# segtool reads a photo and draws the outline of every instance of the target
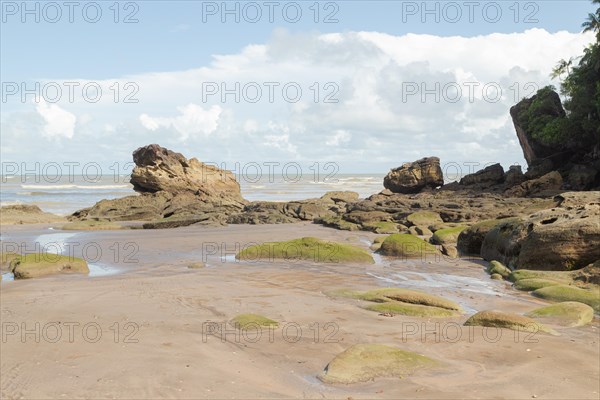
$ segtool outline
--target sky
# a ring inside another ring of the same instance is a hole
[[[406,162],[429,156],[440,156],[442,164],[467,171],[491,163],[526,165],[508,112],[511,106],[547,84],[560,85],[559,80],[550,81],[551,70],[558,60],[580,56],[594,36],[581,34],[581,23],[594,8],[590,1],[441,1],[350,1],[148,1],[44,2],[1,1],[0,49],[2,92],[0,121],[2,172],[26,171],[48,164],[83,166],[91,163],[128,172],[133,149],[153,142],[202,161],[215,163],[234,171],[248,165],[292,162],[307,167],[332,163],[343,173],[383,173]]]

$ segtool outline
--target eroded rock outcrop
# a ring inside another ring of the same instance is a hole
[[[199,222],[213,225],[224,224],[229,216],[240,212],[248,202],[241,196],[240,187],[232,173],[200,162],[194,158],[188,160],[183,155],[153,144],[134,150],[133,158],[136,165],[132,172],[131,181],[136,191],[141,194],[117,199],[99,201],[92,207],[77,211],[70,219],[83,220],[132,221],[136,220],[151,221],[144,227],[155,228],[184,226]]]
[[[384,187],[395,193],[405,193],[403,194],[417,193],[426,188],[435,188],[444,185],[443,173],[440,166],[440,159],[437,157],[427,157],[411,163],[405,163],[400,167],[391,170],[384,179]]]
[[[476,186],[483,189],[491,186],[499,184],[504,182],[504,169],[500,164],[496,163],[476,172],[472,174],[469,174],[463,177],[460,182],[460,185],[467,186]]]
[[[600,199],[600,192],[590,192],[584,193],[571,192],[562,194],[555,199],[559,206],[537,212],[520,222],[516,221],[499,224],[486,235],[481,248],[481,256],[487,260],[499,260],[514,269],[565,270],[582,268],[600,259]]]

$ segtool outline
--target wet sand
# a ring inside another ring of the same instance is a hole
[[[22,281],[1,281],[0,303],[2,324],[0,397],[5,398],[117,398],[138,399],[161,398],[390,398],[556,398],[600,398],[600,348],[598,319],[587,327],[559,330],[560,336],[461,326],[470,314],[487,308],[522,313],[547,303],[511,288],[506,282],[490,280],[479,260],[393,260],[377,258],[376,265],[319,264],[287,261],[237,262],[232,257],[239,248],[250,243],[310,236],[354,244],[366,248],[375,235],[369,233],[340,231],[305,223],[289,225],[231,226],[219,228],[191,227],[177,229],[70,232],[48,230],[49,225],[2,226],[3,247],[8,243],[30,246],[37,242],[71,247],[77,257],[86,252],[86,259],[106,272],[88,276],[66,275]],[[418,372],[402,379],[385,378],[354,385],[325,385],[316,377],[336,354],[356,343],[385,343],[418,352],[442,362],[436,369]],[[327,293],[338,288],[368,289],[387,286],[407,287],[440,295],[459,302],[466,311],[462,317],[435,319],[382,316],[362,308],[360,301],[328,297]],[[240,313],[258,313],[281,322],[279,328],[241,333],[226,323]],[[206,260],[206,268],[188,269],[189,262]]]

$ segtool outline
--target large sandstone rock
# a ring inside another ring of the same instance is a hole
[[[479,256],[481,253],[481,248],[486,235],[495,227],[501,223],[514,221],[517,219],[513,218],[511,219],[497,219],[481,221],[461,231],[457,240],[457,249],[460,254],[465,255],[474,255]]]
[[[482,245],[481,256],[487,260],[498,260],[516,269],[561,270],[569,270],[582,268],[600,259],[600,199],[600,192],[584,193],[571,192],[562,194],[559,198],[560,207],[543,210],[533,214],[522,222],[511,222],[498,225],[487,234]]]
[[[225,198],[238,201],[242,205],[246,201],[241,197],[240,187],[232,172],[220,169],[212,165],[204,164],[195,158],[187,159],[181,154],[164,148],[156,144],[152,144],[137,149],[133,153],[133,159],[136,165],[132,172],[130,181],[137,192],[144,193],[153,193],[163,191],[173,194],[186,193],[191,193],[204,200],[209,199]]]
[[[440,165],[440,160],[436,157],[427,157],[411,163],[404,163],[401,167],[393,169],[388,173],[384,179],[384,187],[395,193],[417,193],[426,188],[435,188],[444,185],[443,174]]]
[[[526,181],[518,185],[507,190],[505,194],[512,197],[523,197],[537,195],[543,195],[554,194],[561,189],[563,182],[561,174],[557,171],[553,171],[546,174],[539,178]]]
[[[503,183],[505,176],[503,167],[500,164],[496,163],[476,172],[472,174],[469,174],[463,177],[460,182],[460,185],[466,186],[475,185],[482,188],[486,188],[495,185]]]
[[[549,120],[559,118],[565,118],[565,113],[559,95],[553,91],[547,92],[524,99],[510,109],[510,113],[526,162],[530,165],[539,159],[548,157],[561,152],[560,146],[554,147],[546,145],[534,138],[529,127],[529,120],[528,115],[530,109],[534,103],[538,105],[535,111],[538,118],[545,118]]]
[[[72,220],[125,221],[151,221],[143,226],[150,229],[182,226],[198,223],[213,225],[225,224],[228,217],[241,211],[247,203],[241,195],[239,185],[232,173],[200,162],[194,158],[188,160],[180,154],[154,144],[139,148],[132,154],[136,166],[132,173],[131,182],[139,195],[127,196],[119,199],[103,200],[90,207],[76,212],[71,216]]]

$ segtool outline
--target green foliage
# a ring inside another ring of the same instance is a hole
[[[553,70],[552,77],[560,77],[567,75],[561,83],[561,94],[565,97],[564,106],[567,111],[567,117],[555,120],[551,123],[540,121],[534,121],[530,132],[543,143],[552,144],[576,144],[580,149],[600,142],[600,7],[594,13],[590,13],[586,21],[582,24],[583,32],[596,32],[596,40],[584,50],[584,54],[574,66],[575,60],[561,60]],[[600,4],[599,0],[594,0],[593,4]]]

